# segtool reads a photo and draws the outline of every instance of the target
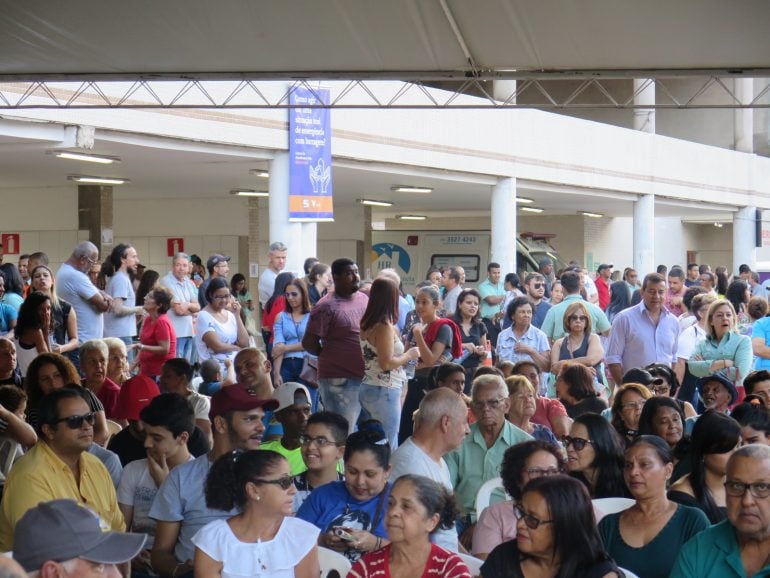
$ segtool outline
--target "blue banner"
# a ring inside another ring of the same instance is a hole
[[[333,202],[330,109],[309,107],[329,103],[329,90],[298,87],[290,95],[289,124],[289,157],[290,169],[289,192],[289,221],[333,221]]]

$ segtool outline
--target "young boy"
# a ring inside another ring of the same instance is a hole
[[[200,366],[200,375],[202,380],[198,388],[198,392],[204,395],[211,396],[223,387],[231,385],[235,382],[235,374],[232,360],[228,359],[223,360],[226,370],[226,374],[223,380],[220,363],[215,359],[209,359],[202,362]]]
[[[280,403],[272,416],[282,427],[283,433],[280,439],[266,442],[261,445],[260,449],[270,450],[282,454],[289,462],[292,475],[298,475],[306,469],[300,450],[300,438],[306,427],[311,410],[311,396],[306,386],[293,382],[288,382],[276,389],[273,396]]]

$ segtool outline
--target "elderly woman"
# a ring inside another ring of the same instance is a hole
[[[169,290],[163,287],[158,287],[151,290],[144,299],[144,309],[148,315],[143,324],[139,343],[135,345],[139,352],[138,361],[140,374],[155,379],[160,375],[162,365],[166,361],[176,357],[176,332],[167,315],[168,311],[171,307],[173,296]]]
[[[550,347],[547,336],[539,329],[531,324],[533,316],[533,306],[531,300],[527,297],[517,297],[510,302],[506,310],[506,317],[512,321],[511,326],[501,332],[498,336],[496,349],[498,361],[511,361],[515,363],[524,360],[530,360],[535,362],[541,370],[547,371],[550,365],[549,356]]]
[[[516,539],[501,544],[494,549],[481,567],[481,577],[486,578],[572,577],[595,578],[616,578],[623,575],[605,550],[598,532],[590,498],[584,488],[579,482],[563,476],[549,476],[531,481],[524,489],[520,502],[516,504],[517,530]]]
[[[128,355],[126,346],[124,341],[118,338],[108,337],[102,340],[107,344],[109,353],[107,371],[107,375],[109,379],[122,386],[131,376],[128,361]]]
[[[632,507],[621,512],[605,516],[599,524],[599,531],[608,553],[620,566],[646,578],[667,578],[681,547],[693,536],[711,524],[701,510],[670,501],[666,494],[667,484],[673,474],[673,456],[667,443],[657,436],[644,435],[637,438],[629,446],[625,454],[624,479],[635,501]]]
[[[121,388],[107,376],[107,363],[109,352],[107,345],[100,339],[88,340],[81,345],[79,353],[80,365],[83,376],[82,385],[96,395],[103,405],[107,419],[116,419],[118,411],[118,396]]]
[[[743,379],[752,369],[753,361],[752,344],[749,337],[741,335],[737,332],[736,323],[736,313],[731,303],[725,300],[716,300],[709,307],[706,320],[707,334],[706,338],[696,345],[695,349],[688,363],[689,370],[697,377],[704,377],[719,371],[724,372],[730,380],[734,382],[738,390],[738,402],[744,397],[742,383]]]
[[[571,476],[583,482],[593,498],[622,497],[629,495],[622,476],[624,448],[622,440],[609,422],[598,414],[588,413],[577,418],[572,425],[569,436],[565,436],[563,442],[567,450],[567,467]]]
[[[566,466],[562,451],[553,444],[537,440],[521,442],[507,449],[504,455],[500,471],[505,491],[513,500],[497,502],[484,509],[479,518],[474,531],[472,553],[484,561],[493,549],[502,543],[516,538],[516,520],[513,509],[521,499],[523,490],[529,481],[539,477],[556,475],[565,472]]]
[[[649,389],[643,385],[636,383],[626,383],[617,390],[613,401],[611,415],[611,422],[613,426],[628,445],[638,435],[639,423],[639,419],[646,401],[653,397]]]
[[[439,528],[448,529],[454,527],[454,519],[457,513],[453,495],[444,486],[433,480],[422,476],[407,474],[396,481],[389,497],[385,523],[390,541],[384,548],[364,554],[348,573],[348,578],[366,578],[378,576],[440,576],[444,578],[470,578],[470,574],[461,557],[430,542],[430,536]]]
[[[550,429],[543,425],[533,423],[531,419],[536,411],[536,391],[527,378],[521,375],[512,375],[505,380],[509,393],[510,409],[506,417],[511,423],[527,433],[537,440],[558,444],[558,440]]]
[[[594,376],[587,366],[576,364],[563,365],[556,381],[556,393],[558,398],[564,406],[569,417],[573,419],[586,413],[594,413],[599,414],[607,408],[607,404],[598,394],[594,385]]]
[[[592,319],[584,303],[578,301],[569,305],[564,313],[563,324],[566,335],[556,340],[551,351],[551,372],[558,376],[565,363],[577,363],[592,368],[597,389],[601,389],[600,384],[602,373],[601,362],[604,356],[604,350],[599,337],[592,330]]]
[[[651,435],[660,437],[667,443],[672,453],[674,468],[670,482],[675,482],[691,470],[691,460],[689,454],[690,438],[685,432],[685,415],[679,401],[669,397],[653,397],[644,404],[639,421],[639,435]]]

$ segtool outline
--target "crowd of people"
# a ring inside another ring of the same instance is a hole
[[[356,262],[342,257],[327,265],[309,257],[298,274],[286,270],[287,246],[273,242],[253,300],[244,274],[230,275],[228,255],[175,255],[166,274],[144,269],[134,246],[118,243],[101,263],[97,246],[83,241],[56,272],[41,251],[0,267],[0,549],[13,555],[0,561],[0,575],[198,578],[248,576],[316,578],[331,552],[339,556],[351,576],[540,577],[709,577],[770,575],[770,326],[766,290],[755,271],[742,264],[736,276],[693,263],[643,274],[601,263],[593,275],[574,262],[557,272],[549,258],[521,278],[489,262],[486,278],[475,288],[467,286],[462,266],[431,269],[410,295],[393,269],[362,282]],[[502,479],[489,504],[476,505],[481,489]],[[626,499],[626,509],[604,512],[607,499]]]

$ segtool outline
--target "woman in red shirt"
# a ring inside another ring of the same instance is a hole
[[[166,314],[172,303],[172,295],[166,288],[158,287],[149,291],[144,300],[144,309],[148,315],[143,324],[139,343],[134,346],[139,350],[138,362],[140,368],[139,373],[155,379],[160,375],[162,366],[165,361],[176,357],[176,336],[174,328]]]

